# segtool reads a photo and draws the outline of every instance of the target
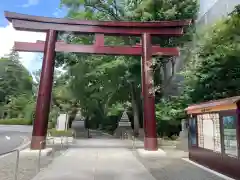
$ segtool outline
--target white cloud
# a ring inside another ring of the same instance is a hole
[[[61,10],[63,9],[56,8],[55,12],[53,14],[54,17],[60,17],[63,11]]]
[[[27,8],[28,7],[38,5],[40,0],[27,0],[29,1],[25,4],[21,5],[21,7]]]
[[[66,8],[62,7],[60,8],[56,8],[54,13],[52,15],[57,18],[61,18],[65,16],[67,11]]]
[[[2,57],[8,54],[10,54],[9,53],[13,47],[14,43],[14,41],[27,42],[35,42],[38,40],[45,40],[46,35],[45,34],[45,33],[34,32],[20,31],[15,30],[12,26],[12,24],[7,25],[9,26],[4,27],[0,27],[0,57]],[[32,71],[40,68],[41,66],[41,56],[39,56],[39,53],[24,52],[20,52],[19,54],[21,59],[20,60],[25,67],[30,71]]]

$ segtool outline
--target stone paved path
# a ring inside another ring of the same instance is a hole
[[[77,140],[76,145],[71,148],[63,155],[57,158],[45,169],[38,174],[33,180],[209,180],[222,180],[222,179],[212,174],[181,160],[181,156],[172,156],[169,152],[167,157],[153,158],[140,158],[133,149],[131,141],[112,139],[102,139],[97,139]],[[141,146],[141,142],[138,142],[137,146]]]
[[[139,161],[145,166],[154,177],[157,180],[223,180],[223,179],[211,173],[204,170],[185,161],[175,156],[171,157],[167,156],[169,157],[161,157],[161,159],[145,158],[138,157]]]

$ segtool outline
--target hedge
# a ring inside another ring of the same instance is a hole
[[[50,133],[51,136],[56,137],[66,136],[71,137],[72,136],[72,132],[74,132],[70,129],[65,131],[58,131],[55,129],[50,129],[49,128],[48,133]]]
[[[31,125],[32,123],[32,121],[30,120],[25,119],[21,118],[14,118],[10,119],[0,119],[0,124],[5,125]]]

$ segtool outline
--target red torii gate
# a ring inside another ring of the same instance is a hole
[[[18,51],[37,52],[44,52],[41,76],[37,101],[36,110],[36,115],[33,127],[31,146],[31,149],[38,149],[45,148],[40,145],[40,142],[46,138],[48,119],[49,113],[53,79],[55,52],[65,52],[86,53],[95,54],[118,55],[133,55],[142,56],[142,92],[144,99],[144,128],[145,132],[144,145],[145,150],[155,151],[158,149],[157,142],[156,124],[155,115],[155,101],[153,89],[153,79],[151,67],[152,63],[152,56],[161,54],[167,56],[178,56],[179,52],[178,48],[162,48],[158,46],[152,46],[151,40],[151,36],[179,36],[183,35],[183,27],[190,24],[192,20],[172,21],[144,22],[128,22],[122,21],[118,22],[106,21],[91,21],[64,19],[33,16],[9,12],[5,12],[5,17],[12,23],[14,28],[18,30],[22,30],[38,32],[46,32],[46,42],[37,41],[36,43],[15,42],[14,49]],[[83,45],[69,44],[62,42],[57,42],[57,32],[69,32],[85,34],[95,34],[95,43],[92,45]],[[104,45],[104,35],[141,36],[141,44],[134,46],[108,46]]]

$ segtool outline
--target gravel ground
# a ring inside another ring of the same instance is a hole
[[[37,167],[38,159],[37,155],[28,155],[30,156],[24,155],[24,156],[20,154],[19,166],[18,175],[18,180],[31,180],[37,173]],[[0,179],[3,180],[14,180],[15,173],[16,157],[16,153],[15,153],[2,157],[0,157]],[[54,151],[53,155],[46,156],[41,158],[41,169],[46,167],[51,163],[53,159],[57,157],[66,151],[66,148],[62,149],[60,145],[55,145],[53,146],[49,146],[47,147],[51,147],[55,150]]]

